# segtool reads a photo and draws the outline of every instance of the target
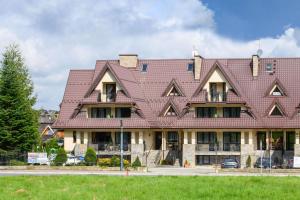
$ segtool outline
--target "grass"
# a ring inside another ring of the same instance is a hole
[[[162,176],[152,177],[136,177],[98,176],[18,176],[14,177],[0,177],[0,200],[25,199],[41,199],[45,200],[50,199],[69,199],[73,200],[80,199],[100,199],[98,200],[113,199],[131,200],[140,199],[150,200],[157,199],[215,199],[272,199],[299,199],[300,195],[300,178],[296,177],[175,177]]]

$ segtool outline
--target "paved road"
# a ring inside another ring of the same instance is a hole
[[[76,170],[0,170],[0,176],[9,176],[32,175],[37,176],[72,175],[97,175],[120,176],[164,176],[162,175],[169,176],[300,176],[300,174],[275,173],[270,173],[272,174],[266,173],[262,174],[258,173],[233,172],[228,172],[216,173],[214,168],[192,168],[188,169],[184,168],[167,168],[163,167],[161,168],[150,168],[147,172],[143,172],[129,171],[128,174],[126,172],[114,171],[98,171]]]

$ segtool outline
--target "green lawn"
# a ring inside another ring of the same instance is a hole
[[[23,199],[69,199],[73,200],[78,199],[84,200],[89,199],[96,199],[100,200],[109,199],[143,199],[147,200],[158,199],[235,199],[300,199],[300,178],[296,177],[161,177],[135,177],[83,176],[20,176],[16,177],[0,177],[0,200]]]

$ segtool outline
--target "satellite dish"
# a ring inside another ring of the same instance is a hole
[[[257,54],[260,58],[263,53],[263,50],[262,49],[258,49],[257,52]]]

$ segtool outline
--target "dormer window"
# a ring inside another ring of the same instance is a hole
[[[275,85],[274,89],[272,90],[270,95],[273,96],[284,96],[284,94],[282,90],[277,86],[279,85]]]
[[[180,96],[180,95],[176,88],[174,87],[173,87],[168,95],[169,96]]]
[[[148,64],[143,64],[141,68],[142,73],[143,72],[147,72],[148,66]]]
[[[270,116],[280,116],[280,117],[284,116],[284,115],[280,108],[276,105],[274,105],[274,106],[270,113]]]
[[[188,63],[187,67],[187,71],[193,71],[194,69],[194,64],[192,63]]]
[[[176,116],[177,115],[174,108],[171,106],[170,106],[166,113],[166,116]]]

